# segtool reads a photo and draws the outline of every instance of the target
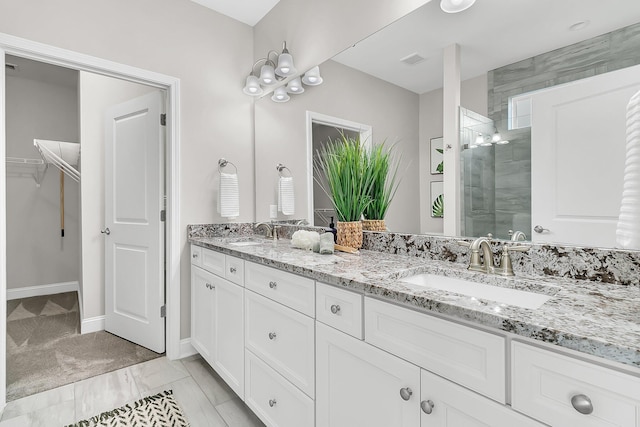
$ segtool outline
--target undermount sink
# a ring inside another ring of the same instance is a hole
[[[244,239],[231,242],[227,243],[231,246],[249,246],[260,245],[264,243],[265,239],[244,238]]]
[[[533,292],[479,283],[456,278],[425,273],[412,276],[400,279],[400,281],[406,283],[422,287],[431,288],[451,292],[481,299],[489,300],[514,306],[531,309],[536,309],[542,306],[546,302],[553,297],[549,295]]]

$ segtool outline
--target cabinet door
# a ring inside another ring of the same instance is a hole
[[[539,423],[520,414],[509,408],[433,374],[423,370],[421,376],[421,427],[543,427],[543,424]]]
[[[214,331],[213,326],[213,287],[216,276],[198,267],[192,266],[191,271],[191,342],[194,347],[210,365],[213,360],[213,355],[211,351],[213,347],[213,335]]]
[[[227,383],[240,397],[244,399],[244,288],[219,277],[213,277],[214,303],[212,308],[213,322],[213,367]]]
[[[317,350],[316,369],[316,427],[352,427],[357,426],[378,427],[418,427],[420,422],[420,369],[411,364],[363,342],[327,326],[316,323]]]

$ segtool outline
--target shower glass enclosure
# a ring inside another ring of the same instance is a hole
[[[461,175],[461,210],[461,234],[465,236],[485,236],[490,233],[496,238],[510,239],[510,231],[520,230],[528,235],[531,229],[531,146],[530,129],[511,131],[500,123],[465,108],[460,108]],[[497,141],[492,140],[496,132],[501,136]]]

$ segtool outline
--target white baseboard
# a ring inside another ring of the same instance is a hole
[[[197,354],[197,352],[195,348],[191,345],[191,338],[186,338],[188,339],[182,339],[180,342],[180,348],[179,359],[180,359],[191,356]]]
[[[51,295],[61,293],[77,291],[79,290],[79,284],[76,280],[72,282],[65,282],[33,286],[9,289],[7,289],[7,300],[47,295]]]
[[[105,316],[98,316],[89,318],[85,319],[82,319],[81,324],[81,334],[83,334],[101,331],[105,329]]]

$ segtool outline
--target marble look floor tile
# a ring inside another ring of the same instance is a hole
[[[229,427],[265,427],[261,420],[238,398],[233,399],[216,406],[216,409],[223,418]]]
[[[143,392],[157,388],[189,376],[189,372],[180,361],[170,361],[165,357],[161,357],[150,361],[131,366],[131,371],[139,390]]]
[[[224,381],[208,364],[204,359],[198,357],[187,361],[183,359],[182,362],[191,375],[200,387],[209,400],[215,405],[221,404],[238,396],[233,391]]]
[[[29,427],[59,427],[71,424],[75,422],[75,403],[72,401],[68,401],[27,414],[27,418],[29,422]]]
[[[7,403],[0,419],[5,420],[33,412],[66,402],[74,402],[74,385],[70,384],[61,387],[32,395]]]
[[[143,396],[156,394],[169,389],[173,390],[175,400],[177,401],[191,426],[206,427],[227,427],[226,423],[205,395],[192,377],[187,377],[174,382],[144,393]]]
[[[76,416],[76,420],[82,420],[109,410],[116,408],[139,398],[140,394],[132,375],[130,368],[123,369],[78,382],[74,384]]]

